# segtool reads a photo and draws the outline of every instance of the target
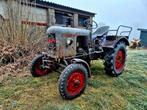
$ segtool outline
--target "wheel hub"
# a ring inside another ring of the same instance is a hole
[[[48,74],[50,71],[50,69],[45,68],[42,63],[42,60],[41,60],[37,62],[35,66],[36,75],[37,74],[42,76]]]
[[[67,92],[71,95],[76,95],[77,94],[83,89],[84,85],[85,81],[84,83],[85,78],[84,74],[81,72],[73,72],[69,77],[67,83]]]
[[[119,71],[123,69],[125,62],[125,54],[123,50],[119,50],[116,55],[115,66],[117,71],[118,70]]]
[[[75,80],[74,82],[74,86],[77,87],[80,85],[80,81],[79,80]]]

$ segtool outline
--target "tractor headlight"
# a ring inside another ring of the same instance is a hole
[[[70,38],[68,38],[66,44],[68,46],[70,46],[73,42],[74,41]]]

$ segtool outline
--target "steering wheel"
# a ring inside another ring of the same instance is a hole
[[[84,24],[87,29],[96,29],[98,26],[97,22],[93,20],[92,21],[92,22],[88,19],[84,21]]]

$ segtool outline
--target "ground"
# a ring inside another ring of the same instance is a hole
[[[76,99],[69,101],[63,100],[59,94],[58,89],[58,85],[57,80],[58,82],[59,73],[52,73],[47,76],[39,78],[34,78],[29,76],[21,78],[16,78],[9,76],[3,80],[0,84],[0,109],[9,110],[65,110],[147,110],[147,50],[129,50],[128,55],[125,72],[121,76],[117,78],[113,78],[105,74],[103,67],[103,61],[100,60],[92,62],[92,68],[91,66],[92,74],[92,78],[89,79],[87,88],[82,96]]]

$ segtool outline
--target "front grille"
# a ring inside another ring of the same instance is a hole
[[[49,51],[55,51],[56,49],[56,41],[55,34],[49,34],[48,37],[48,45]]]

